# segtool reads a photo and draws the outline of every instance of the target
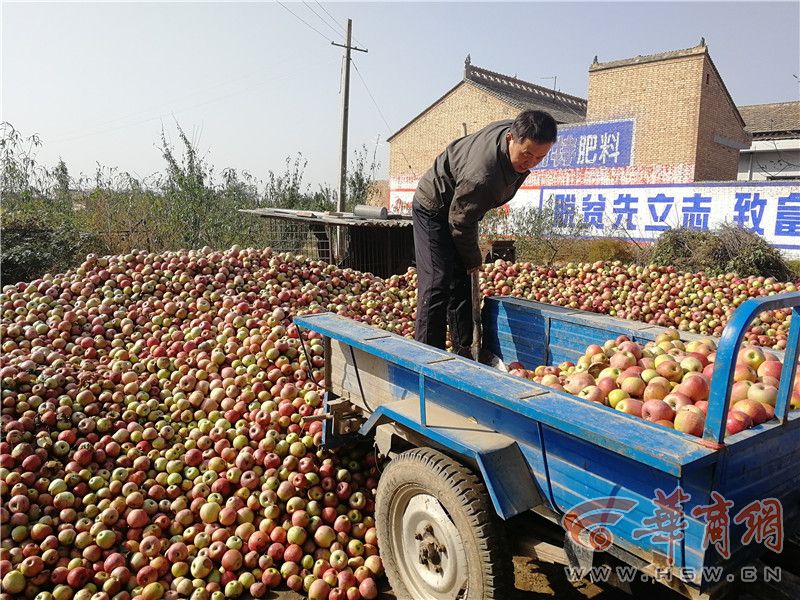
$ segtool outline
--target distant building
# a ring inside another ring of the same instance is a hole
[[[522,109],[537,108],[550,112],[560,124],[560,139],[549,160],[534,171],[519,195],[543,186],[620,185],[736,180],[739,163],[739,152],[750,147],[751,136],[710,55],[703,40],[697,47],[608,62],[594,61],[589,67],[589,96],[587,100],[472,65],[467,57],[463,79],[389,138],[390,209],[397,210],[409,204],[418,180],[448,143],[491,122],[516,116]]]
[[[746,181],[783,180],[800,180],[800,102],[785,102],[738,107],[745,121],[747,130],[754,137],[749,148],[742,151],[739,159],[738,179]]]
[[[559,123],[579,123],[585,121],[586,109],[586,100],[472,65],[468,56],[465,65],[463,79],[386,140],[390,145],[389,168],[390,178],[404,178],[415,181],[430,167],[435,157],[454,139],[476,131],[494,121],[513,118],[523,110],[538,109],[550,112]]]

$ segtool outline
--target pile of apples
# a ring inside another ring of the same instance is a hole
[[[622,335],[601,345],[591,344],[575,363],[567,361],[557,366],[540,366],[528,371],[519,361],[507,365],[511,374],[527,378],[544,385],[690,435],[702,436],[707,413],[710,388],[716,354],[716,343],[711,339],[694,340],[684,343],[676,330],[667,330],[643,346]],[[783,366],[778,357],[757,347],[743,346],[738,353],[728,413],[726,419],[726,434],[731,435],[773,419],[779,383]],[[790,402],[793,409],[800,408],[800,376],[797,376]]]
[[[402,291],[373,276],[267,250],[228,250],[90,257],[75,271],[3,288],[0,294],[2,353],[0,357],[0,573],[3,597],[45,600],[125,600],[261,598],[280,585],[305,594],[313,600],[355,600],[376,598],[382,569],[373,514],[379,468],[371,449],[355,448],[334,453],[320,449],[322,421],[302,419],[321,413],[324,384],[324,350],[319,334],[298,331],[289,318],[299,312],[331,310],[371,320],[359,299],[400,298]],[[393,324],[391,310],[380,322]]]
[[[800,281],[782,282],[762,277],[741,277],[731,274],[712,276],[701,273],[682,273],[673,267],[629,265],[618,262],[570,263],[560,267],[536,266],[526,262],[512,263],[499,260],[483,266],[482,288],[485,295],[511,295],[550,304],[599,313],[705,335],[720,335],[736,307],[747,299],[778,293],[798,291]],[[786,345],[790,310],[764,312],[753,322],[745,340],[753,345],[783,350]]]

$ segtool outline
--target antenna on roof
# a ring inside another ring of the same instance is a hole
[[[546,79],[552,79],[553,81],[553,90],[556,91],[557,76],[554,76],[550,77],[540,77],[539,79],[545,80]]]

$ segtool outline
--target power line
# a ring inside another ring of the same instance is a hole
[[[303,23],[308,27],[314,31],[328,41],[328,42],[333,43],[333,41],[325,35],[311,25],[290,9],[284,4],[278,0],[275,1],[281,6]]]
[[[323,17],[313,9],[313,7],[306,2],[302,1],[303,5],[326,25],[330,28],[337,37],[342,35],[341,31],[337,31],[331,24],[328,20]]]
[[[321,3],[316,0],[315,1],[315,2],[331,19],[339,28],[341,30],[339,34],[343,34],[346,33],[344,29],[341,25],[339,25],[338,21]]]
[[[389,133],[391,136],[392,131],[390,126],[362,75],[359,70],[355,61],[352,61],[357,74],[359,77],[375,107],[386,126]],[[410,161],[401,148],[399,148],[402,155],[407,164],[408,167],[414,177],[416,177],[415,171],[411,166]]]
[[[341,35],[346,34],[345,28],[341,25],[340,25],[338,20],[319,2],[315,0],[315,2],[330,18],[334,23],[341,31],[336,34]],[[360,46],[365,46],[355,36],[353,36],[353,40]]]
[[[64,137],[55,139],[52,143],[62,143],[106,133],[150,122],[155,120],[162,119],[165,114],[173,115],[190,110],[198,108],[238,95],[249,92],[254,89],[271,83],[281,79],[291,78],[298,75],[304,74],[293,68],[292,71],[279,75],[267,79],[239,90],[209,99],[202,102],[186,106],[168,112],[160,112],[157,114],[131,123],[127,123],[82,134]],[[330,60],[321,60],[309,66],[314,67],[324,64],[328,64]]]
[[[218,88],[258,77],[260,73],[247,72],[236,77],[225,80],[209,85],[197,88],[165,102],[154,104],[142,109],[106,120],[95,123],[92,127],[96,127],[104,128],[117,122],[129,119],[171,106],[177,103],[183,102],[197,96],[203,96],[212,90]],[[58,141],[78,135],[85,131],[85,127],[66,130],[54,139],[48,141]],[[282,66],[294,63],[301,59],[297,57],[293,58],[289,55],[282,58],[277,62],[273,62],[274,65],[279,64]]]

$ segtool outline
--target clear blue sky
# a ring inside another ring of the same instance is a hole
[[[308,161],[307,182],[337,184],[340,128],[340,87],[341,49],[330,45],[343,37],[324,9],[341,24],[352,17],[357,45],[370,49],[368,54],[355,53],[355,62],[387,122],[386,126],[355,69],[351,81],[350,146],[376,146],[384,177],[388,160],[387,138],[462,78],[464,57],[470,52],[473,64],[548,86],[555,74],[560,90],[586,98],[589,66],[595,55],[605,61],[695,46],[704,35],[714,61],[738,105],[799,100],[800,2],[626,3],[322,3],[287,2],[287,7],[319,31],[315,32],[278,3],[109,3],[59,4],[2,2],[1,117],[25,134],[38,133],[45,143],[38,157],[49,165],[63,157],[72,174],[93,173],[97,162],[143,176],[165,168],[157,146],[162,126],[174,141],[176,118],[218,171],[229,166],[264,178],[270,169],[282,172],[285,157],[300,151]]]

